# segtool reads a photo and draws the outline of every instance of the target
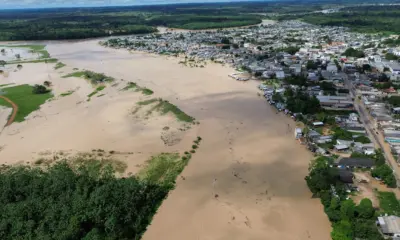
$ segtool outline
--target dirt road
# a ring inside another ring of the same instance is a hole
[[[18,111],[18,106],[8,98],[3,96],[0,96],[0,98],[4,99],[6,101],[11,104],[13,111],[12,109],[12,113],[9,118],[5,126],[5,127],[11,125],[13,122],[15,118]]]

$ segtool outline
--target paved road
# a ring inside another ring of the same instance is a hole
[[[390,146],[385,142],[383,137],[378,135],[374,129],[373,123],[374,122],[370,120],[370,116],[363,103],[357,99],[357,95],[355,89],[346,74],[344,77],[345,82],[345,86],[350,90],[352,96],[355,98],[354,105],[360,116],[360,120],[366,128],[368,134],[373,141],[376,147],[382,148],[386,161],[393,170],[397,181],[397,186],[400,186],[400,168],[398,165],[391,152]]]

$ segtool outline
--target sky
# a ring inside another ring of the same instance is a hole
[[[0,0],[0,5],[2,9],[39,8],[65,7],[90,7],[99,6],[119,6],[142,5],[165,4],[176,3],[188,3],[211,2],[239,2],[244,0]]]

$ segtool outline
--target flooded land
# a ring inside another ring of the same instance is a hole
[[[26,121],[14,123],[3,130],[0,139],[2,163],[15,163],[33,161],[39,156],[59,152],[70,154],[101,149],[122,153],[121,158],[127,165],[127,172],[136,173],[150,156],[163,152],[182,152],[189,149],[195,136],[202,136],[202,144],[178,179],[176,187],[162,204],[143,237],[144,240],[157,240],[161,237],[166,240],[187,239],[214,239],[227,240],[240,239],[321,240],[330,239],[330,224],[318,198],[313,200],[304,180],[307,173],[311,154],[293,138],[294,122],[278,113],[257,95],[256,82],[238,82],[227,76],[235,70],[219,64],[210,63],[203,68],[190,68],[179,63],[177,58],[103,48],[95,41],[49,43],[46,48],[52,57],[67,65],[55,70],[55,63],[24,63],[22,69],[11,69],[0,80],[5,84],[33,84],[51,80],[54,97],[28,116]],[[151,110],[151,106],[138,107],[139,103],[161,98],[167,100],[195,119],[200,124],[185,124],[171,115],[163,115]],[[89,82],[81,78],[64,76],[83,69],[105,74],[115,79],[112,83],[107,83],[105,88],[92,96],[93,88]],[[132,82],[155,92],[149,95],[127,89]]]

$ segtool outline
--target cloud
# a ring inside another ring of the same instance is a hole
[[[167,4],[170,3],[188,3],[211,2],[223,2],[244,1],[242,0],[82,0],[78,1],[70,0],[16,0],[0,0],[0,5],[3,8],[37,8],[60,7],[91,7],[100,6],[139,5]]]

